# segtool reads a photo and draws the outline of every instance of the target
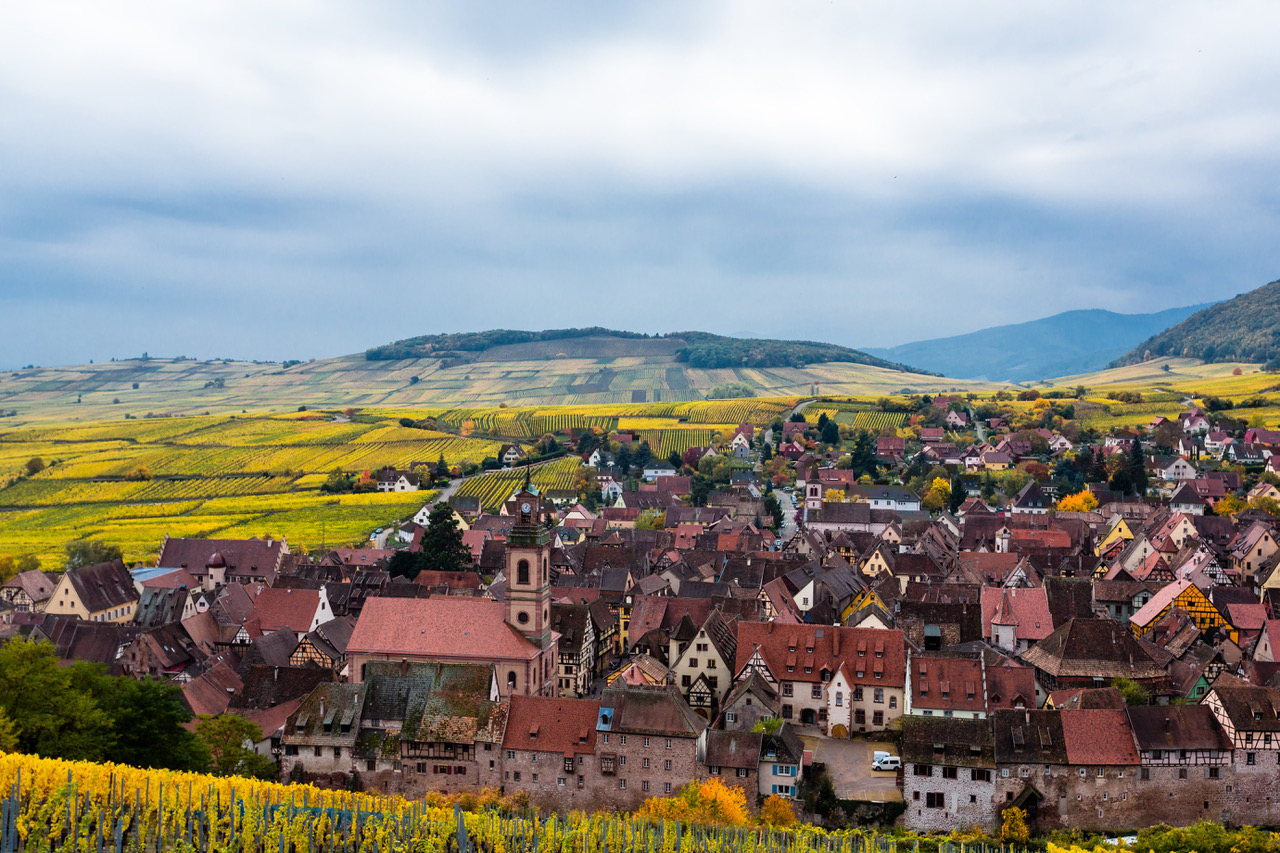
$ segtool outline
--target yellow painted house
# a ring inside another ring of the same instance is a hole
[[[1176,607],[1190,614],[1197,627],[1203,631],[1213,628],[1221,628],[1234,644],[1239,642],[1239,633],[1212,603],[1201,589],[1187,579],[1172,582],[1161,589],[1141,608],[1130,617],[1130,627],[1136,637],[1147,639],[1158,623],[1172,608]]]
[[[857,594],[852,601],[841,614],[841,624],[845,624],[852,615],[859,612],[864,608],[870,606],[878,607],[886,612],[890,612],[873,588],[867,587]]]
[[[1103,554],[1118,540],[1130,541],[1135,537],[1126,521],[1118,515],[1108,532],[1099,542],[1095,551],[1095,556]]]
[[[87,621],[121,623],[132,622],[140,596],[132,576],[122,562],[117,561],[67,570],[59,580],[44,611],[49,614],[74,616]]]

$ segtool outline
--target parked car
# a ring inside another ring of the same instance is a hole
[[[872,761],[872,770],[883,771],[898,771],[902,766],[900,757],[891,755],[886,755]]]

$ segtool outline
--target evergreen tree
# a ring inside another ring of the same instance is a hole
[[[820,427],[821,439],[824,443],[835,446],[840,444],[840,438],[838,426],[834,420],[828,420]]]
[[[451,506],[443,501],[436,504],[430,512],[427,526],[422,538],[422,550],[420,554],[419,565],[421,570],[456,572],[466,570],[471,563],[471,552],[463,543],[462,534]]]
[[[878,473],[878,462],[874,437],[867,430],[859,430],[854,441],[854,446],[850,456],[851,461],[850,467],[856,477],[869,476],[874,478]]]
[[[1135,493],[1140,497],[1145,495],[1148,487],[1148,477],[1145,467],[1145,456],[1141,440],[1135,437],[1130,450],[1128,468],[1130,484]]]
[[[683,462],[680,453],[673,449],[668,456],[668,463],[673,466],[676,470],[678,472],[683,468]]]

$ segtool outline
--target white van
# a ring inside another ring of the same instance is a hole
[[[872,762],[874,763],[882,759],[890,757],[891,753],[887,751],[875,750],[872,754]]]
[[[901,768],[901,760],[899,756],[886,755],[872,761],[872,770],[883,771],[895,771]]]

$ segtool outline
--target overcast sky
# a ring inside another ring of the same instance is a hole
[[[275,359],[332,356],[411,335],[446,331],[598,325],[653,332],[687,329],[884,346],[1088,307],[1138,313],[1229,297],[1280,277],[1280,4],[1273,2],[815,2],[811,0],[611,3],[527,2],[51,2],[6,3],[0,11],[0,365],[65,364],[138,354]]]

